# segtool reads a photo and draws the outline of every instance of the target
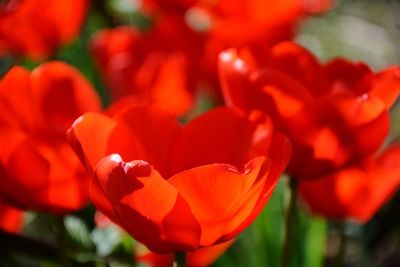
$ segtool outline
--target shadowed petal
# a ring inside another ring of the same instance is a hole
[[[166,114],[163,110],[153,106],[141,105],[136,105],[125,109],[121,112],[116,114],[114,118],[119,124],[123,124],[128,129],[132,136],[130,138],[134,138],[137,140],[141,150],[141,154],[136,157],[120,155],[129,160],[142,159],[152,164],[160,173],[166,177],[170,176],[169,161],[170,152],[176,137],[180,131],[182,127],[172,115]],[[115,153],[119,151],[111,151]]]
[[[96,168],[96,175],[103,190],[113,207],[118,222],[122,222],[125,229],[137,240],[147,245],[151,250],[164,253],[167,252],[192,249],[197,246],[200,232],[200,229],[197,221],[193,216],[191,211],[185,200],[179,195],[176,189],[172,186],[150,165],[144,161],[132,161],[125,164],[119,155],[113,154],[100,161]],[[171,213],[177,216],[170,216]]]
[[[53,61],[48,63],[43,64],[33,70],[31,74],[32,80],[32,89],[37,104],[40,109],[38,110],[40,118],[46,118],[40,123],[44,124],[43,127],[50,128],[55,131],[63,132],[68,129],[75,119],[85,112],[101,110],[101,102],[94,89],[89,83],[77,70],[62,62]]]
[[[272,136],[273,127],[271,122],[267,116],[256,111],[248,116],[235,109],[223,108],[217,108],[194,119],[182,129],[176,140],[172,153],[172,162],[173,174],[183,170],[207,164],[218,163],[227,163],[239,167],[243,166],[246,162],[255,156],[268,154],[270,144]],[[223,127],[220,126],[223,121]]]
[[[0,123],[4,126],[5,124],[26,130],[30,130],[35,127],[35,125],[37,118],[37,112],[36,107],[34,104],[33,96],[31,91],[30,74],[26,69],[17,66],[10,69],[0,82]]]

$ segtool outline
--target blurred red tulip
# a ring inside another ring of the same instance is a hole
[[[102,31],[93,38],[91,50],[99,68],[104,76],[111,95],[115,100],[126,94],[134,94],[139,102],[154,103],[175,114],[182,115],[192,107],[192,95],[199,88],[209,90],[214,97],[219,97],[220,93],[218,89],[217,66],[218,54],[225,49],[233,47],[249,47],[256,51],[263,51],[280,41],[291,39],[295,32],[298,21],[311,11],[318,12],[327,9],[331,6],[330,0],[315,0],[311,1],[299,0],[271,1],[258,0],[224,1],[194,1],[179,0],[175,1],[144,1],[145,11],[153,20],[152,27],[143,33],[134,28],[125,27]]]
[[[171,45],[164,41],[183,43],[183,37],[188,48],[196,45],[196,40],[189,41],[189,36],[197,37],[192,35],[185,35],[185,29],[178,30],[179,22],[173,25],[164,25],[145,34],[141,34],[138,30],[132,27],[121,27],[110,30],[103,30],[97,33],[91,42],[91,51],[104,78],[112,100],[117,100],[124,96],[129,95],[133,96],[132,102],[141,103],[151,103],[170,113],[180,115],[186,113],[192,108],[194,81],[188,65],[189,59],[184,52],[184,48],[180,49],[178,45]],[[168,36],[160,36],[168,33],[169,30],[172,34]]]
[[[0,82],[0,153],[0,194],[10,202],[22,208],[55,213],[64,213],[78,209],[84,205],[88,199],[87,185],[88,181],[87,176],[81,167],[78,159],[71,149],[67,141],[65,132],[74,120],[82,114],[89,111],[99,111],[101,107],[100,101],[91,85],[73,68],[61,62],[52,62],[41,65],[31,72],[19,67],[12,68]]]
[[[88,4],[88,0],[59,0],[55,1],[39,0],[5,0],[0,5],[0,56],[8,53],[26,56],[36,60],[48,57],[60,46],[70,41],[77,36],[85,17]]]
[[[220,256],[233,244],[234,240],[229,241],[216,245],[199,249],[192,252],[187,253],[186,260],[186,266],[191,267],[204,267],[209,266]],[[169,267],[173,265],[175,254],[157,254],[147,250],[144,246],[139,243],[135,249],[136,255],[136,262],[139,263],[147,265],[145,266],[158,267]]]
[[[389,109],[399,95],[400,85],[400,67],[389,68],[377,73],[372,72],[369,67],[362,63],[352,63],[342,59],[335,59],[323,66],[309,51],[293,43],[283,42],[271,48],[262,66],[257,63],[256,57],[247,50],[229,50],[220,55],[220,73],[226,105],[238,107],[246,111],[261,110],[270,114],[279,129],[283,131],[293,143],[293,156],[287,171],[295,178],[310,178],[320,176],[352,163],[359,162],[372,155],[380,148],[389,131]]]
[[[0,203],[0,229],[1,229],[8,232],[17,233],[21,231],[23,222],[23,215],[22,211],[18,209],[7,204],[1,200]]]
[[[248,116],[234,109],[224,108],[215,109],[198,117],[183,127],[172,117],[155,108],[143,106],[132,106],[113,113],[112,117],[94,113],[85,114],[74,123],[68,134],[72,146],[88,170],[94,174],[91,185],[91,196],[96,207],[152,251],[159,253],[169,253],[179,251],[191,251],[225,242],[233,238],[252,222],[262,209],[270,196],[282,171],[285,167],[291,152],[289,143],[285,137],[273,131],[273,127],[268,117],[258,112],[254,112]]]
[[[302,198],[313,212],[329,218],[336,219],[351,218],[361,222],[367,222],[377,211],[398,189],[400,185],[400,146],[398,145],[389,148],[380,155],[369,159],[362,163],[357,165],[347,167],[323,177],[316,179],[300,181],[300,193]]]
[[[227,16],[232,15],[256,13],[261,14],[259,13],[271,14],[278,16],[278,11],[286,9],[301,10],[302,12],[313,13],[326,11],[333,6],[334,2],[333,0],[282,0],[284,1],[252,0],[247,1],[241,0],[217,0],[213,1],[195,0],[173,0],[168,2],[161,0],[144,0],[144,8],[150,11],[154,10],[156,11],[173,12],[177,13],[186,11],[192,7],[200,6],[204,8],[210,9],[219,14]],[[262,19],[268,19],[267,17]]]

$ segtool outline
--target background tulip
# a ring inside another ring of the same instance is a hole
[[[60,0],[56,1],[34,0],[10,0],[1,2],[0,9],[0,55],[4,56],[6,53],[14,54],[18,56],[26,56],[35,60],[47,58],[58,48],[76,38],[84,21],[88,5],[88,0]]]
[[[17,232],[21,231],[23,222],[23,212],[20,210],[7,204],[3,201],[0,204],[0,229],[10,232]]]
[[[184,115],[193,108],[195,97],[202,94],[210,95],[217,102],[220,98],[220,92],[217,74],[217,59],[220,52],[231,47],[250,47],[255,50],[265,50],[277,42],[292,39],[296,28],[300,20],[311,13],[327,10],[332,6],[331,1],[323,0],[310,1],[298,0],[281,1],[277,3],[256,0],[246,1],[169,1],[167,5],[161,1],[144,1],[135,8],[141,11],[146,19],[139,27],[125,26],[100,31],[92,38],[91,47],[92,54],[107,86],[109,93],[113,100],[119,99],[125,95],[133,95],[136,102],[152,103],[178,115]],[[133,0],[130,5],[134,9]],[[177,96],[172,99],[170,95]]]
[[[301,181],[299,189],[301,196],[311,211],[326,217],[339,220],[348,218],[356,220],[361,223],[369,220],[384,203],[394,195],[400,184],[400,151],[398,146],[394,146],[385,150],[381,155],[368,159],[358,165],[346,167],[328,175],[308,181]]]
[[[320,122],[327,123],[336,132],[330,136],[329,129],[306,140],[314,146],[318,143],[318,155],[329,159],[328,163],[310,164],[307,150],[296,168],[310,179],[294,179],[282,174],[266,205],[251,225],[234,238],[235,242],[221,255],[214,254],[214,245],[189,252],[185,261],[181,252],[175,259],[180,264],[220,267],[258,266],[325,267],[383,267],[400,266],[400,237],[399,192],[392,194],[398,186],[395,173],[397,167],[389,167],[389,161],[397,162],[390,146],[399,142],[400,124],[397,68],[383,69],[400,62],[398,18],[400,1],[263,0],[106,0],[86,1],[2,0],[0,4],[0,80],[14,65],[29,70],[27,76],[35,76],[39,61],[58,60],[74,66],[93,86],[101,97],[104,107],[111,105],[101,116],[93,116],[90,124],[99,131],[81,130],[80,138],[97,145],[86,149],[87,156],[79,152],[81,160],[92,175],[99,171],[97,163],[117,149],[126,167],[140,157],[167,182],[180,173],[214,164],[218,161],[228,163],[241,174],[245,165],[268,147],[269,139],[263,134],[251,137],[255,150],[245,152],[246,143],[233,141],[247,135],[240,131],[223,131],[221,120],[235,129],[240,125],[234,116],[222,112],[219,120],[204,127],[204,118],[190,122],[193,118],[222,103],[217,64],[219,52],[229,49],[237,50],[240,59],[225,70],[230,74],[230,96],[244,119],[253,112],[253,123],[265,125],[255,132],[270,132],[269,120],[261,112],[268,111],[274,130],[285,131],[283,122],[307,106],[314,106],[309,112],[295,117],[299,122],[294,138],[303,137],[320,129],[314,126]],[[109,223],[98,224],[93,221],[96,211],[94,205],[71,205],[70,199],[87,199],[87,194],[60,183],[57,191],[36,190],[32,182],[44,177],[55,177],[54,172],[45,173],[47,159],[56,158],[60,164],[50,169],[69,177],[74,167],[67,166],[72,152],[64,156],[49,134],[50,125],[64,137],[66,128],[80,115],[65,88],[68,82],[53,82],[54,73],[48,73],[38,87],[57,88],[57,96],[36,96],[24,75],[14,75],[13,81],[0,86],[0,134],[0,189],[0,198],[25,210],[22,221],[12,219],[12,232],[0,231],[0,267],[50,266],[117,266],[121,267],[164,264],[171,265],[174,255],[152,253],[120,227]],[[117,208],[106,197],[100,183],[91,185],[86,177],[85,182],[97,207],[115,218]],[[354,109],[352,97],[332,97],[315,106],[303,103],[322,97],[325,93],[342,94],[348,89],[361,98],[360,110]],[[391,125],[374,123],[362,129],[353,130],[379,114],[378,101],[389,111]],[[14,146],[31,129],[35,129],[35,141],[22,142],[13,153],[22,155],[10,165],[1,163]],[[154,105],[161,109],[151,116],[141,109],[134,117],[128,110],[133,103]],[[56,200],[69,210],[43,207],[46,198]],[[15,183],[23,180],[11,177],[12,185],[5,185],[11,171],[24,179],[25,189]],[[178,116],[180,122],[187,125],[183,128],[171,117],[165,122],[160,114],[165,112]],[[279,41],[291,40],[299,44],[294,46],[275,46]],[[120,192],[112,182],[107,188],[116,198]],[[0,225],[9,224],[8,216],[3,216],[0,204]],[[150,213],[157,230],[159,219],[164,215]],[[136,210],[142,211],[149,203],[132,203]],[[47,102],[45,112],[38,111],[36,102]],[[255,94],[247,101],[255,86],[262,89],[262,95]],[[46,161],[38,161],[34,154],[26,152],[38,151]],[[122,172],[122,191],[130,189]],[[138,231],[127,217],[121,216],[129,223],[130,232]],[[302,203],[294,201],[296,184]],[[212,194],[227,194],[228,185]],[[74,142],[74,150],[83,152],[79,143]],[[141,237],[155,232],[146,230],[137,235]],[[343,121],[335,122],[333,109]],[[166,201],[157,206],[156,212],[170,202]],[[365,92],[379,101],[363,98]],[[121,181],[104,176],[103,181]],[[10,196],[14,197],[26,203],[15,203]],[[336,151],[336,134],[341,148]],[[383,147],[377,143],[386,135]],[[212,212],[219,205],[207,205]],[[178,141],[181,131],[189,132]],[[207,204],[215,199],[202,197]],[[150,220],[136,216],[137,222]],[[355,126],[348,132],[343,129],[350,125]],[[288,247],[292,252],[281,257]],[[190,242],[180,237],[181,244]],[[21,135],[11,133],[18,128]],[[217,134],[209,129],[221,129]],[[282,105],[275,106],[277,98]],[[219,213],[211,219],[221,218]],[[121,116],[126,108],[126,118]]]
[[[99,99],[90,84],[72,67],[60,62],[52,62],[41,65],[31,72],[21,67],[13,67],[0,82],[0,144],[2,148],[0,154],[0,193],[8,201],[22,208],[61,214],[79,209],[88,202],[87,177],[67,141],[65,131],[75,118],[86,111],[99,111],[101,107]]]
[[[343,59],[335,59],[325,65],[320,63],[311,53],[297,44],[286,42],[275,46],[268,51],[268,56],[262,66],[258,66],[254,55],[245,50],[241,51],[229,50],[220,56],[220,73],[226,101],[228,105],[238,107],[246,111],[257,109],[262,110],[272,115],[273,120],[282,131],[286,133],[293,143],[294,153],[287,171],[295,178],[311,178],[322,175],[348,164],[359,162],[375,153],[383,143],[389,132],[389,109],[399,95],[400,81],[400,70],[397,66],[375,73],[363,63],[352,63]]]

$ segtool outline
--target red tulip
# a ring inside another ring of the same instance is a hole
[[[204,53],[203,61],[207,61],[205,72],[211,68],[214,72],[219,52],[232,47],[250,47],[253,49],[265,49],[280,41],[292,39],[296,30],[298,22],[304,17],[310,13],[322,12],[330,9],[333,4],[333,0],[285,0],[277,1],[255,0],[239,0],[235,1],[225,0],[207,1],[185,0],[176,0],[167,2],[158,0],[144,0],[144,9],[149,10],[157,15],[162,14],[167,16],[174,15],[178,15],[185,18],[185,22],[198,34],[206,37],[203,50],[198,52]]]
[[[331,7],[331,0],[285,0],[281,1],[251,0],[232,1],[226,0],[220,0],[218,1],[199,1],[186,11],[186,16],[189,20],[193,16],[193,24],[199,24],[208,17],[210,26],[209,25],[208,34],[205,46],[206,59],[210,61],[208,67],[216,71],[215,66],[218,60],[219,53],[229,48],[233,47],[237,48],[248,47],[255,51],[264,50],[281,41],[292,39],[296,32],[298,24],[305,16],[311,12],[317,12],[327,10]]]
[[[253,21],[260,25],[268,21],[271,25],[271,21],[278,22],[285,21],[288,17],[304,15],[308,13],[316,13],[326,11],[332,7],[334,2],[333,0],[284,0],[277,2],[265,0],[251,0],[247,1],[241,0],[232,1],[226,0],[204,1],[200,0],[174,0],[166,2],[161,0],[144,0],[143,7],[147,14],[149,12],[160,13],[187,14],[193,9],[202,9],[210,15],[212,19],[217,20],[213,23],[217,24],[222,21],[234,21],[239,19],[246,23]],[[243,25],[239,25],[241,29]]]
[[[0,56],[9,53],[27,56],[34,59],[42,59],[49,56],[60,46],[70,41],[78,35],[85,16],[88,5],[87,0],[59,0],[55,1],[39,0],[7,0],[0,4]]]
[[[189,59],[185,53],[176,45],[170,45],[164,40],[173,40],[169,42],[183,42],[183,36],[186,44],[195,45],[196,41],[190,41],[182,28],[178,32],[172,31],[182,24],[174,23],[170,25],[164,25],[145,34],[140,34],[138,30],[132,27],[121,27],[110,30],[103,30],[96,34],[91,43],[91,51],[104,78],[112,100],[117,100],[127,95],[134,97],[132,102],[141,103],[151,103],[171,113],[180,115],[189,111],[193,104],[193,89],[194,85],[192,75],[188,67]],[[169,35],[161,38],[161,34]]]
[[[81,167],[78,159],[74,154],[67,141],[65,131],[78,116],[89,111],[99,111],[101,107],[99,99],[90,84],[73,68],[61,62],[52,62],[41,65],[31,72],[19,67],[12,68],[0,82],[0,153],[0,194],[14,204],[22,208],[55,213],[63,213],[79,209],[88,201],[88,193],[86,188],[88,181],[87,176]]]
[[[299,189],[302,198],[313,212],[334,219],[352,218],[360,222],[367,222],[376,212],[398,189],[400,185],[400,146],[396,145],[388,149],[379,156],[368,159],[363,163],[344,168],[321,178],[301,181]]]
[[[2,201],[0,201],[0,229],[1,229],[8,232],[17,233],[21,231],[23,222],[23,215],[22,211],[16,208],[9,205]]]
[[[97,208],[118,224],[137,240],[145,245],[151,250],[158,253],[170,253],[178,251],[191,251],[225,242],[233,238],[252,222],[262,209],[270,196],[290,156],[290,146],[285,137],[274,132],[270,120],[263,114],[255,112],[248,116],[234,109],[222,108],[213,110],[198,117],[183,127],[172,117],[154,108],[143,106],[132,106],[115,113],[111,117],[94,113],[85,114],[75,122],[69,132],[70,143],[88,170],[94,174],[91,185],[91,197]]]
[[[380,148],[389,131],[389,109],[399,95],[400,83],[400,67],[393,67],[374,74],[364,63],[352,63],[342,59],[335,59],[326,64],[322,64],[308,51],[293,43],[285,42],[272,47],[261,67],[255,57],[248,50],[229,50],[220,55],[220,72],[225,100],[229,106],[236,106],[248,112],[257,109],[269,113],[276,124],[292,141],[294,150],[288,171],[294,178],[309,178],[323,175],[349,164],[359,162],[372,155]]]
[[[272,1],[259,0],[225,1],[196,1],[178,0],[174,1],[144,1],[145,13],[153,20],[152,27],[143,33],[134,28],[122,27],[111,30],[102,31],[93,38],[91,50],[98,66],[105,78],[111,96],[116,99],[128,94],[136,96],[136,102],[152,103],[178,115],[186,113],[192,106],[193,95],[198,89],[209,90],[212,96],[220,97],[216,67],[219,53],[225,49],[232,47],[242,47],[247,46],[256,51],[268,49],[272,45],[280,41],[291,39],[294,34],[298,21],[311,11],[319,11],[330,6],[330,0],[316,0],[312,1],[298,0]]]
[[[192,252],[187,253],[186,260],[186,266],[191,267],[204,267],[209,266],[220,256],[233,244],[234,240],[231,240],[224,243],[219,244],[214,246],[202,248]],[[135,249],[136,255],[136,262],[139,263],[147,265],[145,266],[158,267],[168,267],[173,266],[175,255],[173,254],[157,254],[147,250],[145,247],[139,244]]]

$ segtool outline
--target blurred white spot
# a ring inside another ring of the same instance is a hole
[[[112,0],[110,4],[113,9],[121,13],[126,13],[124,14],[133,13],[139,11],[142,6],[142,1],[140,0]]]
[[[369,100],[367,99],[369,98],[368,94],[361,94],[363,95],[359,96],[359,99],[363,101]]]
[[[122,162],[122,159],[120,155],[118,154],[111,154],[110,159],[111,160],[117,163]]]
[[[207,12],[202,9],[198,8],[191,8],[185,13],[184,17],[186,22],[189,27],[196,31],[201,32],[205,32],[209,31],[212,25],[212,21],[211,18]]]
[[[247,66],[246,65],[244,61],[240,59],[236,59],[234,63],[234,64],[235,69],[243,69]]]
[[[225,61],[227,62],[232,60],[233,58],[232,54],[229,52],[221,52],[219,56],[221,61]]]

